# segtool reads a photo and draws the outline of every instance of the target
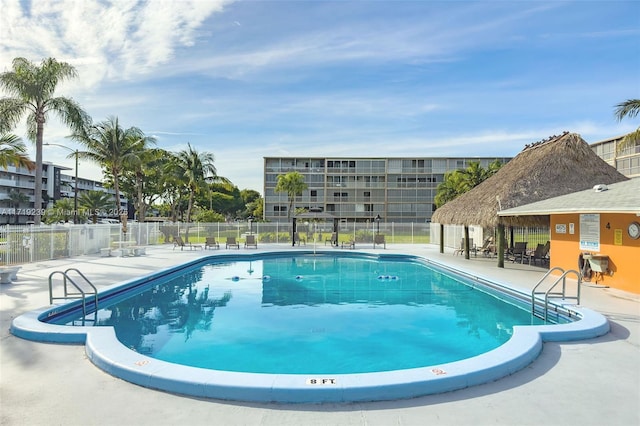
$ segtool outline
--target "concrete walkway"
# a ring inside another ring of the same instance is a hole
[[[496,382],[448,393],[398,401],[364,403],[311,405],[255,404],[195,399],[143,388],[106,374],[86,359],[83,346],[46,344],[23,340],[10,334],[9,329],[12,319],[25,312],[48,305],[47,277],[53,271],[76,266],[100,288],[216,251],[174,251],[169,245],[147,248],[147,256],[123,258],[89,256],[23,265],[17,282],[0,286],[0,425],[328,425],[420,425],[431,424],[454,425],[640,425],[640,296],[630,293],[584,285],[582,305],[606,314],[611,324],[611,333],[596,339],[566,343],[545,343],[541,356],[527,368]],[[468,260],[450,253],[440,254],[435,247],[414,245],[387,245],[387,252],[420,254],[473,273],[529,291],[546,271],[540,268],[508,263],[504,269],[497,268],[494,261],[479,257]],[[281,250],[297,250],[281,244]]]

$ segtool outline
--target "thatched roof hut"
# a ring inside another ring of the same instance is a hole
[[[600,158],[578,134],[566,132],[559,136],[553,136],[546,140],[526,145],[522,152],[506,164],[494,175],[466,193],[438,208],[432,218],[432,222],[443,224],[474,225],[493,227],[499,224],[510,226],[549,225],[549,216],[519,216],[499,217],[496,212],[590,188],[597,184],[612,184],[629,179]]]

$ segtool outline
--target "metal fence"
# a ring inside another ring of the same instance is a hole
[[[506,230],[507,247],[513,247],[515,242],[527,242],[527,247],[534,250],[538,244],[544,244],[550,240],[550,231],[549,227],[507,227]],[[458,249],[464,236],[464,226],[460,225],[446,225],[444,228],[444,245],[448,248]],[[479,226],[469,226],[469,238],[473,241],[473,245],[479,248],[482,246],[486,238],[493,236],[495,242],[496,232],[494,228],[483,228]],[[440,224],[431,224],[430,236],[432,244],[439,244],[440,234]]]
[[[258,243],[292,244],[292,223],[252,222],[242,221],[221,223],[128,223],[124,233],[121,224],[97,224],[37,226],[16,226],[8,225],[0,227],[0,265],[19,264],[100,253],[103,248],[117,248],[126,245],[145,246],[163,244],[173,244],[173,237],[178,234],[187,242],[203,244],[206,237],[215,237],[222,244],[232,235],[242,244],[248,234],[256,235]],[[354,241],[358,244],[373,244],[374,235],[383,233],[387,244],[439,244],[439,224],[413,223],[381,223],[340,222],[338,226],[338,242]],[[333,230],[333,222],[297,222],[297,233],[308,243],[325,244],[330,240]],[[527,241],[532,249],[538,243],[544,244],[549,238],[549,228],[513,228],[512,233],[514,241]],[[445,226],[445,247],[458,248],[463,232],[463,226]],[[493,230],[487,230],[480,227],[470,227],[470,236],[478,247],[487,236],[492,235]]]

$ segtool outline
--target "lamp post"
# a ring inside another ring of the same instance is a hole
[[[381,218],[379,214],[375,217],[376,227],[376,234],[379,235],[380,226],[380,222]]]
[[[77,217],[78,209],[78,150],[76,149],[74,150],[66,146],[60,144],[52,143],[45,143],[42,145],[53,146],[57,146],[66,149],[70,151],[74,154],[75,158],[75,171],[74,194],[74,205],[73,220],[74,224],[78,224],[78,215]]]
[[[251,215],[248,217],[248,221],[250,226],[250,235],[252,235],[252,226],[254,218],[253,215]]]

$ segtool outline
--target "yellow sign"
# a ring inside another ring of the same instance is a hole
[[[614,234],[614,245],[622,245],[623,231],[622,229],[615,229]]]

